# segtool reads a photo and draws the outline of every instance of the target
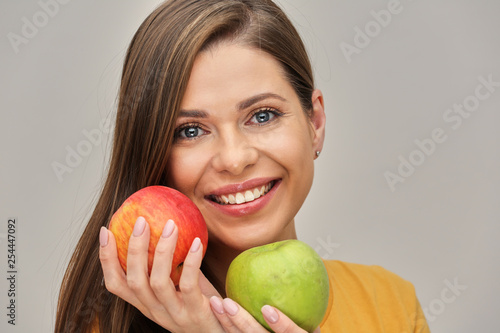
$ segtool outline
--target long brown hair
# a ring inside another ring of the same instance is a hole
[[[163,3],[147,17],[134,36],[128,49],[123,67],[111,158],[107,177],[101,194],[94,211],[75,249],[63,279],[58,304],[55,332],[90,332],[98,320],[100,332],[121,332],[165,331],[147,318],[131,305],[106,290],[103,281],[103,275],[99,259],[99,233],[101,226],[107,226],[112,215],[129,195],[146,186],[167,184],[167,162],[173,141],[175,122],[195,58],[199,52],[225,41],[263,50],[276,58],[282,65],[283,71],[297,94],[305,111],[310,110],[312,92],[314,87],[312,71],[306,51],[298,33],[281,9],[270,0],[171,0]]]

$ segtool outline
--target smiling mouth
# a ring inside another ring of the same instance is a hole
[[[212,201],[222,205],[236,205],[251,202],[267,194],[273,187],[276,183],[275,179],[266,185],[259,186],[245,191],[228,194],[222,195],[210,195],[208,198]]]

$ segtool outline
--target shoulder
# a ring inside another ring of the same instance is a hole
[[[333,260],[324,261],[326,266],[333,292],[338,298],[345,296],[355,300],[356,303],[360,304],[364,302],[375,303],[383,303],[388,302],[393,305],[398,304],[404,307],[410,307],[415,305],[416,297],[415,289],[413,284],[394,273],[378,265],[367,265],[351,263]],[[350,297],[355,294],[358,297]]]
[[[327,315],[324,320],[322,328],[335,328],[335,332],[349,332],[353,330],[364,328],[360,331],[375,332],[397,332],[401,331],[420,332],[427,332],[428,328],[419,303],[416,295],[414,286],[408,281],[394,273],[378,265],[367,265],[351,263],[334,260],[324,260],[330,282],[330,303]]]
[[[352,286],[362,286],[365,288],[374,289],[385,288],[395,288],[414,293],[414,287],[410,282],[402,278],[396,274],[378,265],[366,265],[333,260],[324,260],[324,262],[331,280],[337,281],[337,284]]]

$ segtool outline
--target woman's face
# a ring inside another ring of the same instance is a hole
[[[239,250],[283,239],[295,238],[294,217],[305,200],[312,183],[315,151],[321,149],[324,127],[324,116],[321,92],[315,91],[313,98],[314,112],[311,119],[302,109],[298,97],[289,82],[285,79],[279,64],[273,57],[264,52],[231,44],[222,44],[213,49],[200,53],[195,62],[181,106],[181,112],[176,124],[176,137],[169,163],[169,186],[176,188],[194,201],[206,219],[211,242],[218,242]]]

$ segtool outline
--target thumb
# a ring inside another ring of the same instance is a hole
[[[274,332],[279,333],[292,333],[307,332],[298,326],[289,318],[279,310],[277,308],[267,305],[262,307],[261,311],[265,319],[269,326]],[[319,327],[312,333],[319,333]]]

